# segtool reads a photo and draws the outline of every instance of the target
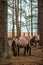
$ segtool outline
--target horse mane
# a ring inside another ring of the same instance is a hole
[[[18,35],[17,37],[16,35],[15,38],[19,39]]]

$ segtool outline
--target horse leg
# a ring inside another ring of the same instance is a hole
[[[12,48],[12,52],[15,57],[17,53],[16,53],[15,49]]]
[[[27,54],[28,52],[28,44],[27,46]]]
[[[18,57],[19,55],[19,46],[18,48]]]
[[[37,47],[37,43],[35,41],[35,47]]]
[[[24,47],[24,56],[26,52],[26,47]]]
[[[31,46],[30,48],[27,44],[27,54],[29,50],[29,55],[31,55]]]
[[[31,55],[31,47],[29,47],[29,55]]]

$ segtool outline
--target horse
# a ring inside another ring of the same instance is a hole
[[[17,54],[16,48],[17,49],[18,47],[18,55],[19,57],[19,52],[20,48],[24,48],[24,55],[25,55],[27,51],[27,55],[29,51],[29,55],[31,55],[31,47],[29,38],[23,37],[19,37],[17,36],[15,37],[14,38],[12,41],[12,48],[14,56]]]
[[[31,46],[35,46],[36,47],[38,42],[39,44],[40,42],[40,41],[39,37],[35,35],[36,36],[33,36],[30,40]]]

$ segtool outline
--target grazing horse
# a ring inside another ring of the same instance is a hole
[[[36,36],[33,36],[30,40],[31,45],[35,46],[36,48],[37,44],[37,43],[41,42],[40,41],[39,37],[35,35]]]
[[[16,50],[18,47],[18,56],[19,54],[19,48],[24,48],[24,56],[26,54],[26,50],[28,54],[28,51],[30,56],[31,54],[31,49],[30,40],[24,37],[20,37],[16,36],[16,38],[15,36],[12,42],[12,48],[14,56],[15,56],[17,52]]]

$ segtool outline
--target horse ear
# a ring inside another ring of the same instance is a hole
[[[15,38],[19,39],[19,37],[17,35]]]

